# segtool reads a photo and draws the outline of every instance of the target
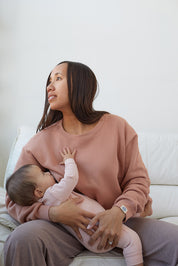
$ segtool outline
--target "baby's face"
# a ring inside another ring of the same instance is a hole
[[[34,179],[34,181],[39,189],[44,193],[48,187],[49,187],[55,184],[55,181],[53,177],[50,173],[51,172],[43,172],[38,166],[34,165],[31,168],[31,174],[33,175]]]

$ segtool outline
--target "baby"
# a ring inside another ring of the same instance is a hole
[[[6,189],[9,196],[14,202],[20,205],[27,206],[31,205],[36,202],[39,201],[46,205],[58,205],[70,198],[75,198],[79,195],[84,199],[79,205],[81,208],[96,214],[104,211],[104,208],[96,201],[73,191],[78,182],[79,179],[77,166],[74,159],[76,151],[71,152],[69,148],[64,148],[61,154],[65,168],[64,177],[57,183],[53,176],[48,172],[43,172],[37,165],[25,165],[12,174],[8,179],[6,185]],[[142,247],[141,242],[137,234],[123,223],[119,241],[117,247],[122,248],[125,259],[128,266],[143,266]],[[106,249],[98,250],[97,247],[99,243],[99,238],[92,247],[88,243],[90,236],[81,229],[79,229],[82,236],[82,240],[77,237],[77,236],[70,226],[62,225],[71,233],[89,250],[96,253],[103,253],[112,249],[112,247]],[[144,212],[136,216],[146,216],[151,214],[146,212],[149,209],[146,204]]]

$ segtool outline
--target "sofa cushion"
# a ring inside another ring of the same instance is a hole
[[[5,173],[4,182],[4,188],[6,183],[7,178],[11,175],[14,169],[21,152],[21,151],[23,147],[28,141],[35,133],[35,129],[33,127],[25,126],[21,126],[18,130],[17,135],[13,143],[12,144],[8,161]]]
[[[152,184],[173,185],[178,185],[178,134],[174,134],[162,135],[147,133],[148,134],[140,133],[139,136],[139,144],[140,152],[142,156],[144,162],[148,170],[149,175]]]
[[[178,217],[168,217],[164,218],[160,219],[160,220],[171,223],[177,225],[178,225]]]
[[[114,250],[111,251],[103,254],[95,254],[86,250],[77,256],[70,265],[71,266],[102,266],[100,265],[105,266],[111,265],[114,266],[126,266],[125,260],[121,254]]]
[[[166,185],[151,185],[150,190],[150,195],[153,201],[153,213],[151,217],[153,218],[157,218],[170,217],[177,216],[178,218],[178,186]]]
[[[5,189],[0,187],[0,225],[6,227],[6,229],[8,229],[4,231],[5,233],[5,237],[6,237],[7,230],[10,230],[11,230],[11,231],[15,229],[17,225],[18,225],[20,224],[9,215],[5,206],[5,197],[6,193]],[[4,241],[4,235],[1,235],[1,238],[2,236]],[[2,241],[2,238],[1,239]]]

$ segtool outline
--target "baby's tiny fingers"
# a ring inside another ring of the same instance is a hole
[[[66,150],[69,155],[71,152],[69,147],[67,147]]]
[[[63,152],[65,156],[67,153],[67,148],[63,148]]]
[[[72,153],[72,156],[74,156],[76,152],[76,149],[74,149]]]
[[[62,151],[60,151],[61,156],[63,157],[64,155]]]

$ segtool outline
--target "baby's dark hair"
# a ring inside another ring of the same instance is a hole
[[[34,194],[34,189],[35,191],[36,186],[35,182],[32,181],[33,176],[31,174],[30,168],[34,165],[29,164],[23,166],[13,173],[8,179],[6,183],[6,187],[7,193],[12,201],[18,204],[19,205],[25,206],[29,206],[38,201]]]

